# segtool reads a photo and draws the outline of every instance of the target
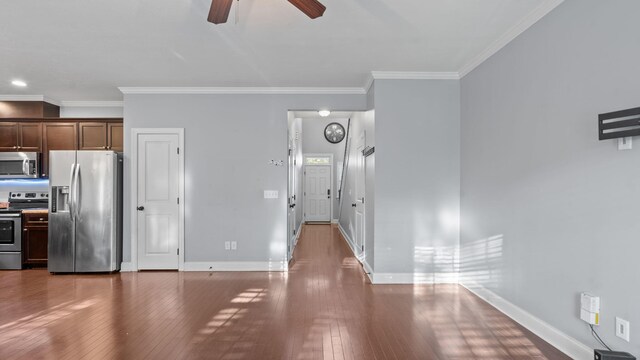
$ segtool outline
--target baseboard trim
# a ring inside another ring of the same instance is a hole
[[[275,272],[284,272],[288,271],[288,265],[287,261],[272,261],[258,262],[242,261],[238,262],[230,261],[228,262],[223,261],[219,262],[184,262],[184,271],[235,271],[242,272],[240,271]]]
[[[138,270],[133,268],[133,264],[130,262],[122,262],[120,272],[134,272]]]
[[[343,228],[339,222],[338,224],[338,228],[341,234],[346,241],[352,252],[354,256],[354,257],[358,258],[355,246],[355,243],[353,243],[352,239],[348,236],[346,232]]]
[[[373,285],[373,277],[372,279],[373,270],[371,266],[366,261],[362,262],[365,272],[367,276]]]
[[[566,334],[514,304],[503,298],[481,285],[474,282],[466,281],[459,284],[504,314],[547,342],[573,359],[593,359],[593,349]]]
[[[458,284],[458,273],[376,273],[372,272],[370,276],[373,284]]]
[[[339,224],[339,220],[337,219],[332,219],[331,222],[333,224]]]

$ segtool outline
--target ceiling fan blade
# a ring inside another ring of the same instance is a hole
[[[226,23],[229,15],[231,6],[232,6],[233,0],[212,0],[210,11],[207,20],[212,23],[217,24]]]
[[[323,15],[326,9],[326,7],[317,0],[287,0],[312,19],[314,19]]]

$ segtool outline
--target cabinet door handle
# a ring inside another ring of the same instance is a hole
[[[23,232],[27,232],[29,230],[25,228],[24,230],[23,228]]]

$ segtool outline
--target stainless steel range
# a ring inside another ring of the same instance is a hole
[[[21,211],[25,209],[48,208],[48,192],[40,191],[35,192],[11,192],[9,195],[9,209],[0,209],[0,269],[21,269],[22,265],[22,224]]]

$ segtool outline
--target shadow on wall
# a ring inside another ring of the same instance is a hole
[[[503,234],[499,234],[473,242],[462,247],[460,254],[460,280],[462,283],[479,284],[487,288],[495,288],[502,282],[503,278]]]

